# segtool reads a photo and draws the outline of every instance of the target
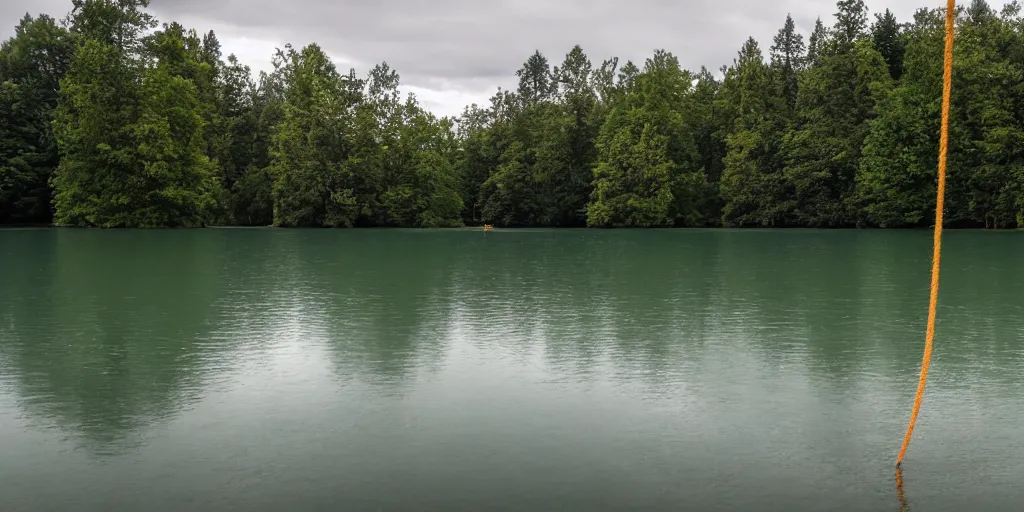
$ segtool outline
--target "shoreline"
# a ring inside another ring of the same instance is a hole
[[[491,231],[511,231],[537,229],[554,230],[630,231],[719,230],[746,231],[922,231],[932,232],[934,226],[885,228],[881,227],[820,227],[798,226],[730,226],[650,227],[598,227],[576,226],[517,226],[499,227],[495,226]],[[125,230],[193,230],[216,229],[277,230],[335,230],[348,231],[379,230],[452,231],[465,230],[484,231],[483,226],[465,226],[438,228],[406,227],[396,226],[366,226],[345,228],[318,226],[289,227],[271,226],[214,225],[199,227],[115,227],[111,228],[72,226],[62,226],[42,224],[31,224],[27,225],[0,225],[0,231],[27,230],[47,230],[54,229],[110,231]],[[1004,228],[958,227],[944,226],[943,230],[954,231],[1010,232],[1024,232],[1024,228]]]

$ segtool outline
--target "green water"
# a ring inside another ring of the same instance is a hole
[[[923,340],[931,243],[929,232],[834,231],[433,231],[208,229],[189,231],[0,230],[0,511],[210,510],[901,510],[892,469],[913,397]],[[904,469],[905,501],[914,511],[1020,510],[1024,486],[1024,234],[950,231],[946,236],[936,351],[926,400]]]

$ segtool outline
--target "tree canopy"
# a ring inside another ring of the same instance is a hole
[[[321,46],[284,47],[271,56],[272,71],[255,74],[232,55],[224,56],[216,34],[158,21],[147,11],[149,0],[74,0],[66,19],[26,15],[0,48],[0,223],[103,227],[188,227],[218,225],[449,227],[485,223],[507,226],[677,227],[698,226],[853,227],[923,227],[933,223],[943,43],[943,9],[919,9],[912,20],[900,22],[892,12],[870,13],[862,0],[838,0],[831,25],[819,20],[802,28],[788,15],[771,41],[743,40],[732,63],[718,68],[685,69],[676,54],[659,48],[641,63],[605,56],[594,62],[578,44],[555,60],[537,50],[523,60],[514,90],[498,89],[487,105],[469,105],[458,117],[436,117],[412,95],[402,95],[399,73],[384,62],[363,73],[338,69]],[[1024,23],[1015,2],[997,12],[981,0],[958,9],[946,222],[953,227],[1024,228]]]

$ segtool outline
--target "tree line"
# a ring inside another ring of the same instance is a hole
[[[595,64],[577,45],[555,66],[538,50],[518,69],[516,90],[498,90],[487,106],[471,105],[458,117],[436,117],[411,96],[399,94],[399,73],[383,62],[364,75],[339,71],[318,44],[280,49],[272,56],[272,71],[255,74],[232,55],[224,57],[214,32],[200,33],[174,22],[161,24],[147,11],[149,0],[75,0],[65,19],[26,15],[0,49],[0,223],[103,227],[189,227],[219,225],[448,227],[489,223],[504,226],[631,226],[920,227],[933,223],[945,11],[920,8],[911,22],[899,22],[889,10],[871,16],[862,0],[840,0],[831,27],[818,20],[806,40],[788,16],[766,51],[751,37],[742,44],[733,62],[715,71],[684,69],[673,53],[658,49],[641,64],[610,58]],[[1024,228],[1024,24],[1016,1],[997,12],[980,0],[957,12],[946,220],[951,227]]]

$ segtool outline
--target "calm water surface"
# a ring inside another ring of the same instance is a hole
[[[216,510],[806,510],[899,511],[1020,510],[1024,494],[1024,234],[953,232],[947,234],[935,357],[925,404],[904,469],[904,505],[898,496],[892,469],[916,386],[926,313],[930,243],[929,232],[777,231],[381,231],[213,229],[185,231],[0,230],[0,511]]]

